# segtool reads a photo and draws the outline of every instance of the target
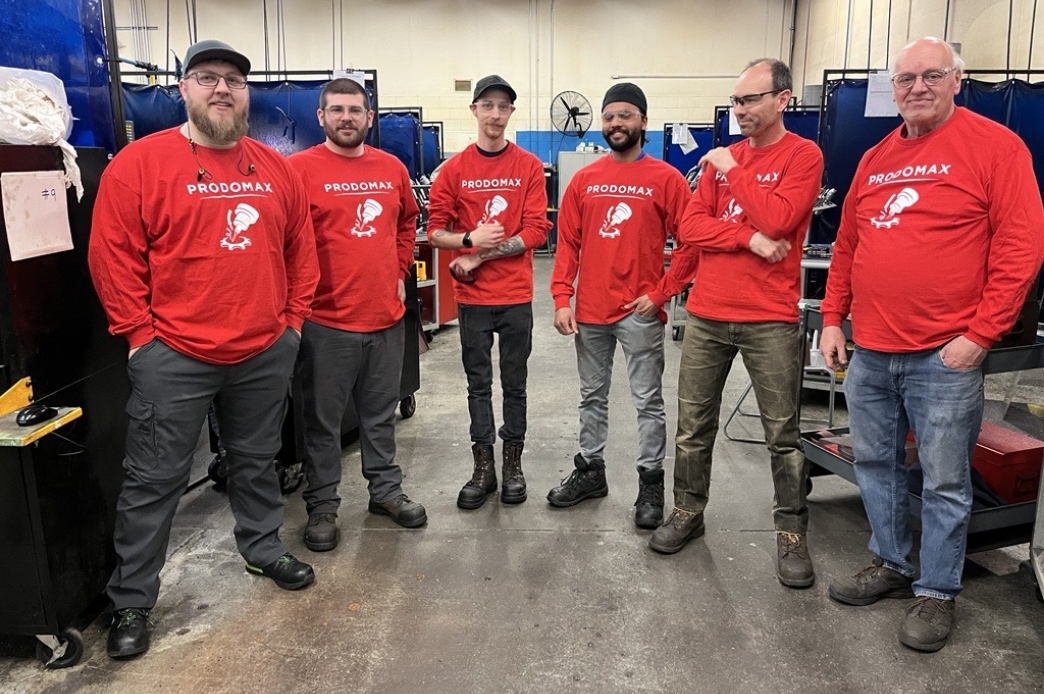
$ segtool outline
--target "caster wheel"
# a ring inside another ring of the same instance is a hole
[[[434,332],[432,331],[425,331],[424,334],[425,340],[429,343],[433,342]]]
[[[416,398],[414,394],[412,394],[400,401],[400,410],[401,416],[405,419],[411,418],[416,413]]]
[[[276,461],[276,468],[282,493],[288,495],[296,491],[301,485],[303,481],[303,463],[299,462],[288,466]]]
[[[227,462],[224,456],[218,455],[211,461],[208,467],[208,477],[214,482],[215,488],[219,491],[224,491],[226,487],[228,474],[227,466]]]
[[[809,477],[806,482],[806,496],[810,494],[812,492],[813,488],[813,482],[811,477]]]
[[[672,329],[672,338],[674,341],[678,341],[682,339],[683,332],[683,328],[681,326],[677,326]]]
[[[58,654],[55,658],[55,652],[50,647],[39,641],[36,645],[36,658],[42,663],[46,669],[61,669],[70,667],[77,664],[83,656],[84,650],[83,638],[79,630],[70,627],[60,632]]]

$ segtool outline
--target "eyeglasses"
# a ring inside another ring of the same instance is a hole
[[[245,78],[236,74],[223,75],[207,72],[198,72],[185,76],[194,78],[200,86],[208,88],[213,88],[217,86],[219,81],[224,80],[228,88],[237,90],[246,88],[247,82]]]
[[[748,105],[752,105],[757,103],[766,95],[779,93],[784,90],[771,90],[765,92],[740,96],[729,96],[730,105],[743,107]]]
[[[495,102],[487,100],[477,102],[477,106],[484,111],[491,111],[496,110],[501,113],[508,113],[512,111],[514,107],[508,102]]]
[[[360,106],[353,106],[346,108],[339,105],[335,105],[333,106],[329,106],[324,109],[326,113],[335,118],[341,118],[346,112],[353,118],[362,118],[366,116],[367,110]]]
[[[640,116],[640,113],[628,110],[624,110],[615,112],[608,111],[601,114],[603,122],[608,123],[612,122],[615,119],[626,122],[631,121]]]
[[[893,76],[891,79],[892,84],[899,89],[908,89],[914,86],[919,76],[926,86],[935,86],[941,83],[945,79],[947,75],[953,71],[953,68],[938,69],[930,70],[918,75],[914,73],[901,73]]]

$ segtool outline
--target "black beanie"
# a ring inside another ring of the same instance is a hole
[[[630,103],[638,108],[642,116],[647,116],[647,101],[645,96],[641,89],[636,85],[628,82],[614,84],[606,93],[602,106],[603,111],[607,105],[611,103],[618,102]]]

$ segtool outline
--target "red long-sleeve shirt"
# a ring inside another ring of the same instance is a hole
[[[551,280],[551,290],[556,309],[570,306],[570,298],[576,295],[575,317],[578,322],[603,325],[617,322],[634,311],[623,306],[646,293],[657,306],[682,290],[696,271],[697,251],[692,247],[680,245],[673,252],[670,270],[664,273],[664,248],[669,234],[675,237],[690,196],[688,184],[678,171],[662,161],[646,156],[629,163],[616,162],[610,154],[584,167],[575,174],[565,192],[558,218],[558,243]],[[667,319],[661,308],[661,320]]]
[[[547,218],[547,198],[542,164],[535,156],[509,142],[505,149],[493,156],[484,155],[474,144],[445,162],[430,190],[428,230],[451,230],[457,233],[472,231],[484,222],[499,222],[504,227],[506,239],[517,236],[523,240],[526,250],[523,254],[486,261],[473,272],[475,282],[468,284],[454,280],[455,298],[458,303],[476,305],[507,305],[530,302],[533,296],[532,249],[545,243],[551,225]],[[480,251],[473,247],[450,252],[462,254]]]
[[[131,143],[118,154],[103,173],[95,206],[89,248],[89,264],[96,290],[109,319],[111,333],[125,336],[133,349],[157,337],[177,351],[211,364],[240,363],[273,345],[289,326],[299,330],[310,311],[310,303],[319,275],[313,231],[303,184],[281,155],[248,137],[226,151],[197,146],[198,160],[176,127]],[[208,173],[198,181],[200,166]]]
[[[1044,213],[1028,147],[1009,129],[960,107],[943,125],[919,138],[904,139],[902,125],[863,156],[845,200],[822,308],[825,325],[839,326],[851,310],[854,339],[858,345],[883,352],[904,353],[934,348],[960,335],[987,349],[1012,327],[1041,264],[1044,247]]]
[[[391,327],[402,318],[405,308],[398,296],[398,281],[410,275],[416,238],[417,207],[407,170],[395,156],[366,146],[360,157],[346,157],[331,151],[324,143],[290,156],[289,161],[302,177],[309,197],[320,268],[320,279],[312,306],[311,321],[332,328],[356,332],[373,332]]]
[[[822,153],[814,143],[789,132],[779,141],[766,147],[751,147],[747,139],[728,147],[737,163],[726,175],[707,167],[689,204],[680,230],[681,242],[699,248],[699,271],[687,304],[688,311],[705,319],[732,322],[798,322],[797,303],[801,296],[800,277],[801,248],[811,217],[813,204],[820,190],[823,167]],[[778,263],[770,263],[749,250],[749,241],[757,230],[773,239],[788,239],[792,250]]]

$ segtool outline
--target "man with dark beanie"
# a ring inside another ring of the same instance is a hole
[[[575,470],[547,495],[551,506],[567,507],[608,494],[603,453],[608,439],[608,399],[616,344],[620,343],[626,360],[632,400],[637,410],[639,491],[635,504],[635,524],[642,528],[657,528],[663,518],[666,420],[662,389],[664,362],[664,303],[684,288],[695,272],[696,254],[692,248],[680,245],[674,252],[670,271],[664,272],[663,252],[668,236],[676,236],[690,193],[686,180],[676,169],[642,152],[647,121],[647,100],[641,89],[632,83],[618,83],[608,90],[602,104],[602,132],[613,153],[581,169],[568,184],[558,217],[559,242],[550,286],[555,305],[554,327],[563,335],[574,335],[580,384],[580,452],[574,456]]]
[[[542,164],[536,157],[505,139],[506,126],[515,108],[516,93],[502,77],[493,74],[478,80],[470,109],[478,124],[478,141],[447,161],[433,184],[429,201],[428,239],[434,247],[455,251],[451,265],[457,302],[463,366],[467,377],[470,432],[474,462],[474,474],[461,490],[456,504],[462,509],[477,509],[498,489],[493,446],[497,438],[492,399],[494,333],[499,335],[499,361],[503,403],[503,423],[498,432],[503,444],[503,484],[500,495],[503,503],[516,504],[526,501],[527,492],[521,464],[527,421],[526,385],[532,342],[533,248],[545,244],[550,225],[546,216],[547,200]]]

